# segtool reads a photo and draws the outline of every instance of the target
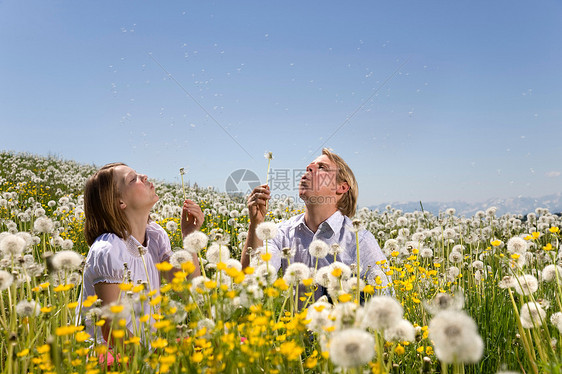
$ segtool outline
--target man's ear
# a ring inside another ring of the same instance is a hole
[[[344,183],[339,184],[336,190],[336,193],[342,195],[346,193],[350,188],[347,182],[342,182]]]

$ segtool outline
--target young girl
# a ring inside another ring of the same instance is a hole
[[[84,193],[85,236],[90,249],[87,257],[81,298],[82,302],[90,296],[96,295],[102,302],[102,306],[118,302],[125,294],[118,285],[128,280],[135,285],[142,283],[151,291],[160,289],[160,274],[155,265],[169,259],[172,254],[170,240],[163,228],[149,219],[150,211],[159,199],[152,183],[147,180],[147,176],[138,173],[123,163],[113,163],[104,166],[87,180]],[[204,216],[199,206],[191,200],[185,200],[183,207],[181,221],[181,229],[183,237],[199,229],[203,222]],[[135,321],[131,317],[131,311],[124,313],[123,318],[127,321],[126,328],[132,334],[139,325],[138,318],[144,315],[151,315],[150,305],[146,301],[141,305],[138,301],[134,311]],[[100,334],[87,322],[89,333],[100,341],[102,337],[107,342],[111,323],[103,324]],[[194,254],[193,261],[197,270],[190,276],[200,275],[198,259]],[[168,272],[169,279],[173,278],[173,272]],[[87,308],[81,312],[83,317]]]

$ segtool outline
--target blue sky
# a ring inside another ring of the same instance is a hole
[[[479,201],[494,197],[538,196],[560,192],[562,143],[562,4],[558,1],[348,1],[211,1],[7,1],[0,1],[0,121],[1,149],[61,157],[98,165],[119,160],[154,178],[177,181],[179,167],[188,167],[187,179],[224,190],[227,177],[236,169],[250,169],[264,181],[267,165],[262,153],[272,151],[275,157],[271,166],[280,180],[283,170],[301,170],[326,146],[343,156],[355,172],[360,188],[360,205],[402,201]],[[280,188],[273,194],[294,193]]]

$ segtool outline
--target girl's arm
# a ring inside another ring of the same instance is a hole
[[[107,283],[101,282],[94,285],[95,292],[98,298],[102,300],[102,306],[110,304],[119,300],[120,291],[119,284],[113,283]],[[102,334],[104,339],[112,345],[113,342],[109,340],[109,334],[111,326],[111,320],[107,319],[105,323],[101,328]]]

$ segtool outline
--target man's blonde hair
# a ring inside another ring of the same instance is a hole
[[[355,215],[357,205],[358,191],[358,185],[354,175],[351,169],[341,157],[330,150],[324,147],[322,154],[328,157],[337,167],[337,173],[336,177],[338,183],[347,183],[349,187],[348,191],[339,199],[337,206],[342,214],[351,218]]]

